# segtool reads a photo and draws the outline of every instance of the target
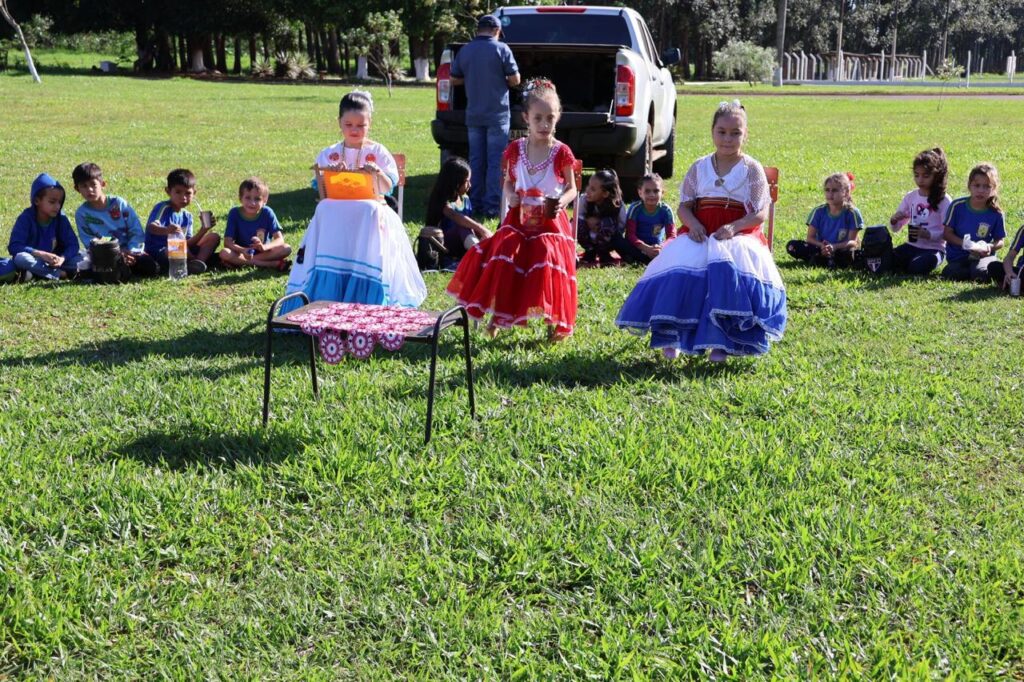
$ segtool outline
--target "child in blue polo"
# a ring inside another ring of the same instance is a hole
[[[291,248],[284,240],[281,226],[273,210],[266,205],[269,197],[269,188],[263,180],[257,177],[250,177],[241,182],[238,193],[240,205],[231,209],[228,214],[224,238],[224,246],[219,255],[221,261],[225,266],[233,268],[246,267],[256,267],[288,271],[291,264],[290,258]]]
[[[221,238],[207,226],[200,226],[198,231],[194,231],[194,220],[192,215],[187,209],[196,194],[196,177],[189,169],[180,168],[171,171],[167,177],[167,184],[165,189],[168,199],[155,205],[149,216],[146,228],[145,251],[153,257],[164,272],[168,270],[167,239],[179,230],[185,236],[188,254],[187,270],[190,275],[203,273],[216,256],[216,251]]]
[[[971,169],[968,180],[968,196],[958,198],[951,203],[944,220],[944,235],[947,245],[946,250],[947,264],[942,273],[943,278],[954,280],[972,280],[983,284],[990,280],[989,266],[999,262],[995,254],[1003,245],[1005,236],[1003,213],[998,200],[999,177],[996,168],[992,164],[982,163]]]
[[[853,175],[849,173],[835,173],[826,178],[823,184],[825,202],[812,210],[807,219],[807,237],[803,240],[791,240],[787,245],[787,252],[793,257],[811,264],[828,267],[848,267],[853,264],[855,252],[858,246],[858,235],[864,228],[864,221],[860,212],[853,204],[852,193],[854,188]]]
[[[12,257],[7,265],[0,261],[0,279],[12,280],[12,265],[26,279],[33,277],[50,280],[66,279],[75,275],[81,260],[79,242],[69,221],[62,211],[66,195],[62,186],[50,175],[42,173],[36,177],[31,186],[31,205],[21,213],[13,226],[8,248]]]

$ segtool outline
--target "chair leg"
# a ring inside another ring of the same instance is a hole
[[[313,394],[315,399],[318,399],[318,386],[316,362],[316,337],[309,335],[310,368]]]
[[[269,414],[269,406],[271,387],[272,340],[273,330],[268,321],[266,332],[265,357],[264,388],[262,419],[262,423],[265,428],[267,426]]]
[[[435,333],[431,345],[432,350],[428,391],[428,399],[424,445],[428,444],[431,437],[432,426],[433,408],[435,393],[436,367],[437,361],[439,333],[435,328]]]
[[[468,315],[464,308],[461,312],[463,319],[463,332],[464,351],[466,366],[466,372],[471,418],[476,418],[472,360],[471,355],[469,326]]]

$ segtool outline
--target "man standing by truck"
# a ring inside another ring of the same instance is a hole
[[[451,69],[452,85],[465,85],[467,103],[465,118],[468,138],[469,160],[472,173],[472,185],[470,199],[475,211],[483,213],[487,217],[498,217],[502,181],[500,167],[500,160],[508,141],[510,125],[509,88],[517,86],[521,82],[518,67],[509,47],[498,40],[501,30],[499,20],[494,15],[483,15],[478,19],[476,36],[457,53]]]

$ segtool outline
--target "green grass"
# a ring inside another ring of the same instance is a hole
[[[1024,677],[1024,588],[1021,487],[1024,482],[1020,302],[979,287],[930,279],[868,278],[796,267],[780,254],[791,314],[786,337],[765,357],[714,367],[696,359],[669,363],[611,323],[640,272],[635,269],[581,271],[578,333],[567,344],[549,348],[539,327],[474,341],[480,419],[469,420],[454,336],[444,347],[434,441],[421,446],[427,363],[418,347],[322,369],[322,399],[312,400],[299,339],[280,338],[270,428],[259,428],[263,315],[285,281],[269,274],[232,273],[110,287],[29,285],[3,288],[0,337],[0,679],[640,678]],[[46,169],[67,182],[73,164],[89,159],[102,165],[112,190],[144,212],[161,197],[165,172],[181,164],[198,173],[201,204],[224,216],[243,177],[256,172],[267,180],[290,241],[297,243],[313,208],[307,170],[317,150],[335,139],[339,88],[49,75],[39,87],[23,76],[0,75],[3,116],[0,235],[6,237],[36,173]],[[916,151],[941,143],[950,151],[954,195],[974,162],[992,159],[1003,173],[1003,199],[1014,225],[1021,221],[1024,132],[1020,111],[1002,101],[762,97],[750,103],[750,154],[782,169],[779,241],[797,236],[827,174],[839,168],[857,173],[856,200],[870,222],[883,222],[911,186],[909,164]],[[378,90],[373,136],[409,157],[408,228],[414,232],[438,159],[429,132],[431,89],[397,89],[393,98]],[[689,162],[706,150],[715,95],[680,97],[677,171],[668,199]],[[445,307],[444,275],[429,275],[429,308]]]

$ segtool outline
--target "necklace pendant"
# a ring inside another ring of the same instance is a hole
[[[724,186],[725,182],[723,178],[720,177],[715,180],[714,184],[716,187],[720,187]]]

